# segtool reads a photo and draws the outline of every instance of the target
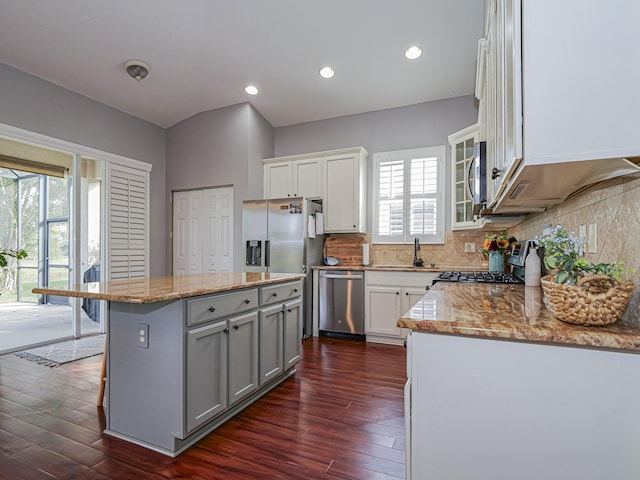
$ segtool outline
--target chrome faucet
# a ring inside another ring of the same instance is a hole
[[[414,244],[414,256],[413,265],[416,267],[422,267],[423,265],[423,260],[420,258],[418,258],[418,251],[420,251],[420,245],[418,237],[415,237]]]

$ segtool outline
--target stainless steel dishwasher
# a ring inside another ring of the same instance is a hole
[[[362,271],[345,271],[319,270],[319,331],[324,332],[329,332],[359,335],[364,335],[364,276]]]

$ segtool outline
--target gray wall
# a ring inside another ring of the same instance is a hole
[[[184,189],[212,187],[224,185],[234,185],[234,269],[241,272],[241,254],[240,245],[242,221],[241,216],[241,201],[250,198],[260,198],[262,194],[262,158],[273,157],[273,128],[248,102],[197,114],[167,129],[167,190],[170,197],[172,191]],[[167,224],[170,231],[172,227],[171,208],[167,208]]]
[[[473,97],[469,96],[283,127],[275,129],[248,102],[198,114],[165,130],[85,97],[0,63],[0,122],[27,130],[153,164],[151,179],[151,276],[165,275],[171,271],[171,244],[168,234],[171,230],[171,192],[175,190],[233,184],[236,203],[234,234],[236,241],[234,268],[240,270],[241,200],[262,197],[262,158],[362,146],[371,154],[378,152],[447,144],[448,135],[477,121],[477,110]],[[447,172],[447,188],[450,188],[450,172]]]
[[[165,130],[161,128],[38,78],[0,63],[0,123],[142,161],[153,165],[150,178],[151,206],[150,237],[151,275],[164,275],[167,270],[166,255],[167,226],[165,220]]]
[[[450,162],[451,154],[447,136],[477,122],[478,110],[473,96],[464,96],[455,98],[342,117],[277,128],[275,132],[275,156],[282,156],[360,146],[364,147],[369,153],[368,187],[372,184],[372,160],[373,153],[442,145],[447,145],[446,198],[450,198],[451,181]],[[446,228],[450,230],[450,207],[447,203]],[[371,209],[368,208],[367,224],[369,232],[371,225]],[[367,188],[368,204],[370,208],[372,196],[371,187]]]

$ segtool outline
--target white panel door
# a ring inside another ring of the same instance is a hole
[[[189,212],[188,261],[188,274],[195,274],[202,273],[203,250],[203,233],[202,228],[203,220],[203,191],[189,191]]]
[[[220,198],[218,193],[219,189],[207,189],[202,192],[203,196],[202,214],[204,231],[204,240],[202,246],[203,253],[202,258],[202,272],[213,272],[218,271],[220,235],[219,232],[219,203]]]
[[[219,189],[219,203],[218,226],[219,236],[218,257],[218,271],[233,271],[233,218],[233,187],[227,187],[229,188]]]
[[[233,271],[233,187],[225,187],[178,192],[174,192],[173,237],[173,275],[195,274],[211,272]]]
[[[188,257],[189,217],[189,212],[188,208],[189,200],[189,192],[175,192],[173,198],[173,275],[186,275],[188,272],[189,261]]]

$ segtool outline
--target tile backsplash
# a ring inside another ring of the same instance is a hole
[[[450,231],[445,234],[445,244],[438,245],[430,244],[421,244],[418,257],[424,261],[424,266],[428,267],[433,263],[437,267],[442,267],[454,269],[487,269],[487,261],[477,253],[484,241],[486,232],[482,231],[468,230],[464,231]],[[372,244],[370,252],[370,258],[373,265],[412,265],[414,257],[414,244]],[[475,248],[474,252],[465,253],[465,243],[475,243]]]
[[[585,253],[586,260],[597,263],[624,262],[628,269],[635,268],[635,272],[626,273],[624,278],[635,282],[636,288],[624,318],[640,322],[640,256],[640,173],[616,178],[593,186],[578,194],[563,203],[538,214],[530,214],[524,222],[509,229],[508,234],[522,240],[542,235],[544,224],[562,225],[577,236],[581,225],[597,224],[597,253]],[[475,230],[447,231],[443,245],[422,244],[419,256],[427,267],[434,263],[436,268],[453,269],[487,270],[487,261],[477,251],[481,249],[486,234],[499,233]],[[413,244],[371,244],[371,235],[359,235],[358,243],[370,243],[370,260],[373,265],[413,265]],[[475,243],[475,252],[464,252],[467,243]]]
[[[596,185],[559,205],[553,207],[542,213],[530,215],[525,222],[509,229],[509,234],[521,239],[528,239],[542,234],[544,224],[561,225],[578,236],[580,225],[597,224],[597,253],[585,253],[585,259],[595,263],[608,263],[622,261],[628,269],[635,268],[636,273],[628,272],[624,278],[634,282],[636,286],[633,297],[625,314],[626,318],[640,322],[640,248],[640,173],[616,178]]]

